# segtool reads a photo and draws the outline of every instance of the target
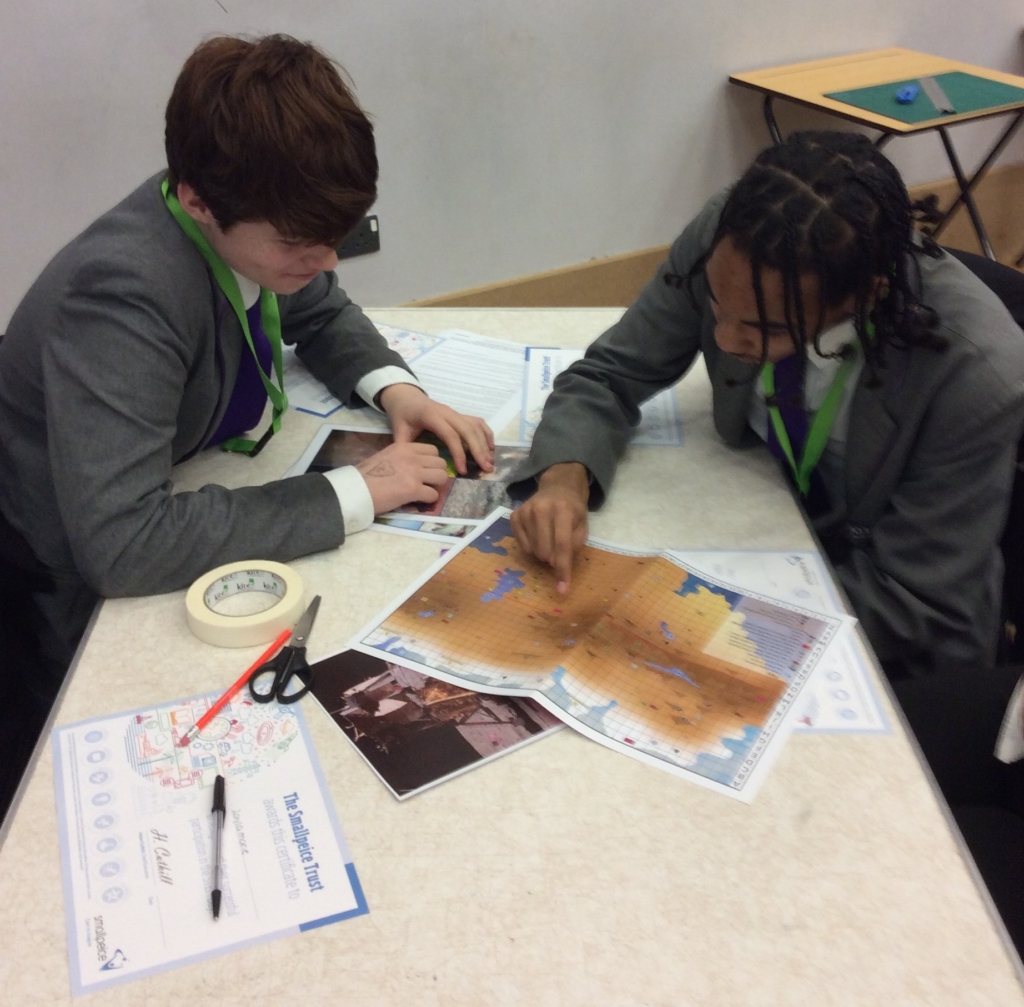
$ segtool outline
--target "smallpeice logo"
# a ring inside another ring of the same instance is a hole
[[[113,953],[108,955],[107,947],[108,937],[104,924],[103,915],[98,915],[93,918],[93,938],[97,957],[101,964],[100,969],[104,971],[116,970],[123,968],[128,959],[120,949],[116,949]]]
[[[97,957],[100,962],[105,962],[108,958],[106,942],[107,935],[104,926],[103,917],[101,915],[93,917],[93,939]]]
[[[106,963],[101,966],[101,971],[117,970],[123,968],[127,960],[122,951],[118,948]]]

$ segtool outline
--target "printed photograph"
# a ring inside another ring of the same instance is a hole
[[[561,722],[533,700],[492,696],[455,686],[394,663],[351,649],[313,664],[313,694],[396,797],[402,800],[488,759],[508,753],[562,726]]]
[[[479,526],[475,524],[467,524],[430,519],[424,520],[416,515],[379,515],[375,520],[375,524],[380,527],[412,534],[435,536],[460,539],[465,537]]]
[[[487,517],[496,507],[515,507],[514,502],[508,497],[507,489],[516,467],[528,457],[529,447],[514,445],[495,445],[494,472],[483,473],[471,457],[467,458],[467,476],[458,476],[448,448],[439,440],[430,434],[419,439],[435,445],[447,463],[449,482],[439,490],[438,500],[431,504],[411,504],[401,509],[401,513],[437,518],[480,519]],[[329,433],[310,465],[308,471],[324,472],[341,466],[358,464],[392,443],[391,434],[352,430],[335,429]]]

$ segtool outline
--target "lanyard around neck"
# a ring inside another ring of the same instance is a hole
[[[799,463],[795,459],[794,452],[779,409],[775,404],[774,363],[768,363],[763,366],[761,375],[770,417],[780,446],[793,474],[801,496],[808,496],[811,474],[821,458],[828,440],[842,396],[846,381],[853,364],[853,358],[847,358],[842,363],[826,394],[825,399],[813,418]]]
[[[161,187],[165,202],[175,219],[208,263],[219,286],[236,314],[248,345],[256,362],[257,369],[272,406],[272,422],[258,442],[243,438],[231,438],[220,444],[223,450],[256,456],[273,434],[280,429],[282,415],[288,407],[288,400],[283,388],[283,363],[280,315],[276,295],[263,287],[260,292],[261,325],[271,347],[277,386],[264,372],[256,352],[238,282],[231,270],[214,251],[194,220],[184,211],[165,178]]]

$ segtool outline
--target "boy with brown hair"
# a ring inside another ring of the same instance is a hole
[[[379,513],[412,501],[432,502],[447,473],[435,447],[411,442],[422,431],[432,431],[448,445],[460,469],[465,467],[465,445],[485,471],[491,468],[493,438],[485,423],[433,402],[359,309],[337,285],[335,248],[376,199],[377,166],[372,127],[332,62],[314,47],[283,35],[259,39],[215,38],[202,43],[185,63],[166,109],[167,170],[149,179],[57,254],[20,303],[0,348],[0,524],[6,525],[7,568],[15,582],[28,565],[53,588],[25,585],[42,660],[31,685],[42,705],[52,698],[98,596],[116,597],[178,590],[217,564],[256,556],[281,561],[335,547]],[[373,405],[388,414],[397,442],[357,467],[232,490],[215,485],[172,496],[171,467],[214,444],[254,454],[278,427],[287,404],[281,387],[281,342],[294,344],[301,361],[347,405]],[[272,424],[257,443],[240,436],[258,424],[270,396]]]

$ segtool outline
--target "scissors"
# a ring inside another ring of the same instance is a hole
[[[318,611],[321,597],[317,594],[295,627],[289,644],[283,647],[276,656],[258,667],[249,678],[248,685],[251,696],[258,703],[267,703],[274,699],[283,704],[294,703],[303,697],[310,689],[312,682],[310,667],[305,657],[307,640]],[[291,690],[291,681],[296,675],[302,683],[302,688]],[[273,676],[269,689],[264,688],[266,676]],[[263,689],[257,686],[263,678]]]

